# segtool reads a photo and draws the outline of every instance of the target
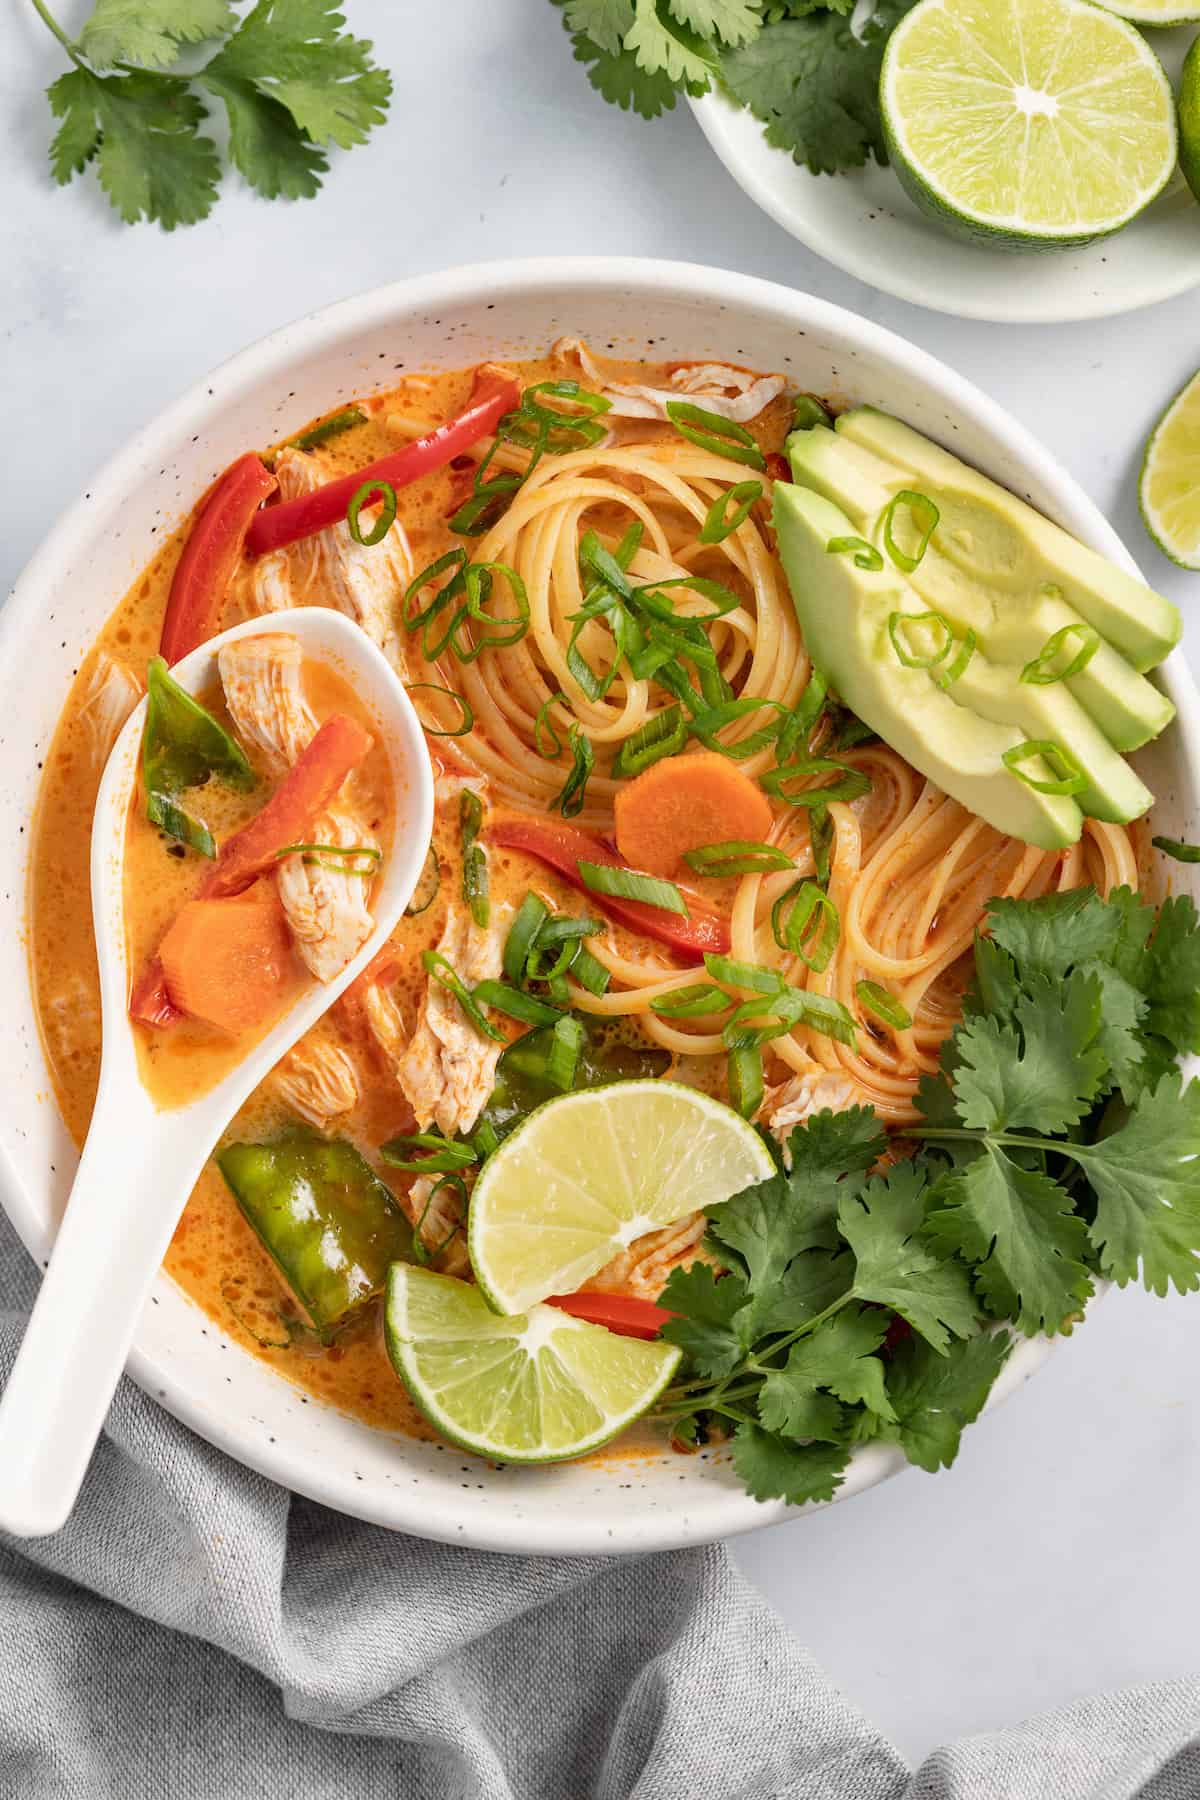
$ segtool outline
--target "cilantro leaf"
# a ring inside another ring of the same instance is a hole
[[[77,48],[94,69],[105,69],[119,63],[136,63],[149,68],[163,68],[175,61],[181,46],[223,36],[238,22],[227,0],[98,0],[80,35]]]
[[[586,36],[598,50],[612,56],[617,56],[622,50],[625,36],[634,21],[633,0],[553,0],[564,7],[564,23],[571,33]]]
[[[942,1177],[930,1192],[932,1207],[925,1228],[933,1242],[973,1263],[975,1288],[996,1318],[1011,1317],[1025,1335],[1061,1330],[1064,1320],[1079,1310],[1092,1292],[1092,1280],[1082,1260],[1088,1244],[1085,1222],[1073,1213],[1071,1195],[1048,1175],[1021,1167],[991,1143],[985,1153],[964,1169]]]
[[[63,121],[50,146],[51,169],[55,182],[63,186],[85,167],[99,148],[101,132],[95,92],[95,79],[86,69],[76,69],[56,79],[47,90],[53,116]]]
[[[798,1255],[780,1276],[772,1280],[766,1288],[755,1292],[748,1303],[744,1324],[753,1339],[773,1333],[794,1331],[823,1312],[851,1288],[853,1274],[853,1259],[845,1255],[835,1255],[823,1250],[809,1250]]]
[[[977,1418],[1011,1348],[1012,1340],[1006,1332],[979,1335],[953,1344],[942,1357],[917,1339],[908,1339],[894,1350],[887,1369],[887,1389],[895,1423],[882,1432],[900,1443],[909,1461],[931,1473],[952,1464],[958,1452],[963,1428]]]
[[[206,68],[205,75],[247,83],[285,108],[302,134],[320,147],[333,143],[345,149],[365,141],[371,129],[385,118],[391,91],[391,76],[371,65],[372,44],[344,33],[345,18],[336,10],[337,0],[260,0]]]
[[[793,1437],[836,1437],[841,1413],[822,1412],[814,1398],[821,1388],[848,1405],[863,1403],[877,1416],[889,1420],[894,1416],[885,1389],[883,1364],[876,1354],[889,1326],[885,1312],[855,1305],[841,1311],[791,1347],[784,1367],[766,1376],[759,1399],[761,1423],[770,1431]]]
[[[716,67],[716,56],[711,47],[689,26],[671,18],[667,11],[666,0],[633,0],[635,19],[624,40],[624,48],[634,54],[641,68],[651,74],[662,72],[673,84],[687,83],[692,92],[705,90]]]
[[[1183,894],[1164,901],[1146,954],[1143,986],[1150,1005],[1145,1028],[1151,1033],[1166,1039],[1177,1053],[1200,1051],[1200,922],[1193,900]]]
[[[641,67],[635,54],[623,48],[623,36],[633,19],[632,0],[575,0],[551,0],[554,5],[566,5],[563,24],[573,32],[572,41],[575,59],[587,66],[588,80],[604,99],[624,110],[632,110],[645,119],[652,119],[674,108],[676,101],[676,86],[661,70],[651,74]],[[595,36],[575,26],[576,19],[590,18],[601,35]]]
[[[688,1268],[674,1268],[660,1297],[660,1304],[680,1315],[663,1326],[661,1336],[684,1350],[697,1374],[716,1379],[728,1374],[749,1351],[748,1321],[738,1317],[747,1300],[747,1283],[735,1273],[718,1278],[711,1265],[699,1261]]]
[[[1084,964],[1077,974],[1098,982],[1101,996],[1099,1030],[1096,1042],[1110,1069],[1114,1079],[1128,1098],[1134,1098],[1143,1085],[1146,1063],[1146,1045],[1139,1030],[1148,1012],[1148,1002],[1133,984],[1109,965],[1097,961]]]
[[[1092,1045],[1100,1028],[1101,989],[1098,980],[1077,973],[1064,983],[1041,975],[1031,978],[1014,1008],[1018,1030],[983,1014],[962,1025],[954,1037],[960,1064],[954,1083],[959,1114],[967,1128],[993,1131],[1010,1128],[1024,1128],[1047,1134],[1063,1133],[1078,1123],[1098,1095],[1107,1073],[1105,1057]]]
[[[54,178],[64,183],[95,154],[101,185],[116,210],[128,224],[143,218],[157,220],[166,231],[204,218],[214,205],[220,169],[214,145],[197,130],[204,116],[202,107],[181,79],[137,72],[116,76],[98,76],[79,68],[56,82],[51,91],[52,104],[64,122],[51,149]]]
[[[1020,986],[1013,957],[993,938],[977,935],[974,946],[974,978],[963,999],[963,1015],[968,1018],[981,1014],[988,1015],[1004,1020],[1011,1017],[1020,994]]]
[[[668,9],[675,19],[703,38],[719,38],[732,45],[742,44],[753,38],[761,27],[762,21],[757,0],[667,0]]]
[[[953,1260],[937,1258],[920,1238],[925,1216],[925,1173],[910,1162],[897,1165],[886,1178],[872,1179],[858,1195],[844,1197],[839,1213],[840,1231],[857,1259],[853,1287],[857,1297],[899,1314],[939,1353],[945,1353],[952,1335],[965,1338],[975,1331],[978,1314],[966,1268]]]
[[[849,1447],[819,1444],[795,1445],[752,1424],[744,1423],[737,1426],[732,1443],[732,1461],[736,1472],[751,1496],[761,1501],[780,1497],[794,1506],[811,1501],[830,1501],[839,1487],[851,1453]]]
[[[248,183],[266,198],[311,198],[320,190],[320,176],[328,170],[328,157],[301,132],[290,112],[277,100],[260,92],[250,81],[212,71],[211,66],[198,77],[206,88],[224,104],[229,124],[231,159]]]
[[[1025,984],[1038,975],[1053,981],[1062,979],[1072,966],[1095,959],[1110,961],[1122,930],[1121,910],[1111,908],[1092,888],[1081,888],[1047,895],[1032,901],[996,898],[988,903],[988,923],[992,938],[1015,961]]]
[[[846,18],[824,11],[767,24],[752,41],[722,53],[720,77],[732,96],[765,123],[767,142],[790,153],[794,161],[819,174],[862,166],[871,155],[883,164],[887,159],[878,105],[878,85],[887,30],[872,21],[860,38]]]
[[[1121,1286],[1137,1278],[1140,1266],[1144,1285],[1152,1292],[1164,1296],[1172,1283],[1180,1293],[1200,1289],[1200,1160],[1200,1083],[1192,1080],[1184,1090],[1180,1073],[1174,1071],[1141,1096],[1124,1128],[1091,1144],[1072,1145],[1071,1155],[1082,1165],[1097,1195],[1096,1216],[1088,1232],[1100,1255],[1100,1268]]]

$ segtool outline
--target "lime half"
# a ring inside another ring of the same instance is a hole
[[[1104,9],[1136,24],[1157,27],[1167,27],[1200,21],[1200,0],[1096,0]]]
[[[1178,115],[1180,145],[1179,158],[1182,171],[1197,200],[1200,201],[1200,37],[1196,38],[1188,53],[1182,69],[1179,92]]]
[[[1177,150],[1174,98],[1162,66],[1142,36],[1124,20],[1083,0],[919,0],[889,39],[881,76],[881,107],[888,147],[898,175],[918,205],[952,231],[1014,250],[1076,246],[1124,227],[1158,195],[1174,172]]]
[[[636,1238],[717,1204],[775,1172],[771,1156],[752,1126],[732,1109],[709,1096],[677,1083],[656,1079],[622,1083],[552,1099],[532,1113],[489,1159],[470,1199],[469,1248],[474,1275],[490,1304],[500,1313],[519,1313],[550,1295],[572,1292]]]
[[[1139,498],[1143,518],[1150,535],[1169,558],[1183,568],[1200,572],[1200,373],[1196,374],[1172,402],[1151,434],[1144,457],[1139,486]]]
[[[470,1283],[398,1262],[389,1271],[385,1315],[385,1334],[390,1360],[424,1414],[443,1436],[470,1451],[506,1462],[546,1462],[583,1455],[612,1439],[652,1405],[674,1375],[682,1352],[667,1343],[622,1337],[544,1305],[514,1317],[499,1317]]]

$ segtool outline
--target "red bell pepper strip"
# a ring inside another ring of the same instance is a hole
[[[682,959],[699,964],[706,953],[727,954],[731,946],[729,924],[723,917],[690,903],[687,918],[643,902],[593,892],[587,888],[578,870],[580,860],[621,868],[629,867],[607,844],[576,827],[555,821],[520,818],[503,819],[492,825],[487,835],[496,846],[523,851],[553,868],[571,884],[588,895],[588,901],[619,922],[672,948]]]
[[[666,1322],[677,1315],[648,1300],[617,1294],[594,1292],[580,1292],[571,1295],[550,1297],[547,1303],[577,1318],[606,1327],[617,1334],[646,1339],[656,1338]]]
[[[169,666],[217,633],[222,605],[257,508],[279,485],[257,454],[247,453],[234,462],[214,486],[194,522],[174,574],[162,629],[160,649]]]
[[[320,813],[324,810],[355,766],[364,758],[372,743],[371,735],[347,715],[335,714],[328,718],[262,810],[222,845],[217,861],[201,885],[197,898],[215,898],[239,893],[277,863],[278,852],[286,846],[307,840]]]
[[[173,1003],[167,989],[164,970],[156,955],[149,960],[134,983],[128,1006],[129,1015],[134,1020],[158,1029],[164,1029],[177,1023],[184,1015]]]
[[[256,556],[307,537],[345,519],[351,499],[370,480],[383,481],[397,489],[439,469],[482,437],[492,432],[502,416],[520,405],[521,388],[515,380],[482,383],[464,411],[422,438],[364,468],[330,482],[311,493],[266,509],[254,519],[245,543],[249,553]]]

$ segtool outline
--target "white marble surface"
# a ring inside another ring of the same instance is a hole
[[[1014,329],[955,321],[882,298],[809,255],[751,207],[717,165],[686,110],[653,126],[629,120],[591,94],[546,0],[348,0],[352,26],[374,37],[398,87],[390,127],[337,164],[317,203],[266,206],[232,184],[207,224],[171,235],[119,226],[89,178],[58,193],[44,170],[49,123],[41,89],[60,69],[59,53],[26,5],[8,7],[0,20],[0,328],[5,456],[0,492],[0,580],[5,588],[65,503],[127,435],[214,363],[288,317],[385,280],[458,262],[557,251],[662,255],[733,267],[805,288],[877,319],[942,356],[1012,408],[1053,447],[1123,531],[1150,578],[1189,609],[1200,596],[1200,579],[1175,572],[1146,543],[1137,517],[1133,478],[1146,428],[1200,359],[1196,296],[1105,324]],[[914,1471],[846,1506],[777,1527],[738,1544],[736,1556],[840,1684],[914,1761],[944,1738],[1009,1722],[1092,1690],[1180,1674],[1194,1668],[1195,1497],[1200,1469],[1200,1407],[1196,1379],[1200,1300],[1161,1302],[1126,1293],[1108,1301],[1023,1394],[971,1433],[957,1468],[934,1479]]]

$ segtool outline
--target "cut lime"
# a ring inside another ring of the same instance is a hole
[[[572,1292],[636,1238],[715,1205],[775,1172],[771,1156],[752,1126],[729,1107],[707,1095],[674,1082],[658,1079],[627,1082],[550,1100],[531,1114],[489,1159],[470,1199],[469,1248],[474,1275],[489,1302],[500,1313],[519,1313],[549,1295]]]
[[[1150,535],[1169,558],[1185,569],[1200,571],[1200,373],[1196,373],[1171,403],[1151,434],[1144,457],[1139,486],[1139,498],[1143,518]]]
[[[423,1413],[444,1436],[467,1450],[505,1462],[544,1462],[579,1456],[603,1445],[652,1406],[676,1370],[682,1352],[667,1343],[622,1337],[545,1305],[511,1318],[498,1316],[470,1283],[398,1262],[389,1268],[384,1329],[390,1360]]]
[[[1097,0],[1097,4],[1127,20],[1142,26],[1169,27],[1200,21],[1200,0]]]
[[[1178,120],[1180,145],[1179,158],[1182,171],[1195,197],[1200,201],[1200,37],[1196,37],[1182,67],[1178,105]]]
[[[1145,40],[1129,23],[1083,0],[919,0],[890,37],[881,75],[881,107],[888,147],[899,177],[919,206],[953,232],[1013,250],[1076,246],[1124,227],[1158,195],[1173,174],[1177,152],[1174,99],[1163,68]]]

